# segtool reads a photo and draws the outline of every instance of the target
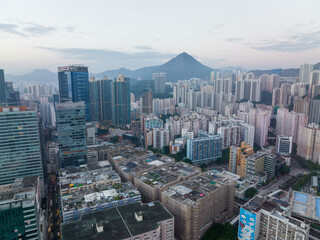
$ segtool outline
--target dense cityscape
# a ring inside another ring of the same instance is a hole
[[[211,0],[197,1],[104,1],[49,1],[31,0],[25,3],[3,0],[0,4],[0,63],[0,240],[289,240],[320,240],[320,30],[319,0],[224,1]]]

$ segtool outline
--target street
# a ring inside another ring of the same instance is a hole
[[[259,195],[264,196],[265,196],[277,190],[281,184],[288,180],[290,177],[291,176],[296,176],[300,174],[305,174],[310,172],[309,170],[303,169],[299,163],[296,159],[292,158],[290,174],[284,176],[279,178],[275,181],[264,187],[261,187],[259,190]]]

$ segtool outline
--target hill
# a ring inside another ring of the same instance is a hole
[[[18,84],[21,83],[25,84],[28,83],[44,83],[49,84],[58,85],[58,80],[57,73],[54,73],[46,69],[36,69],[30,73],[22,75],[16,75],[6,74],[5,79],[5,81],[12,82],[14,82]]]

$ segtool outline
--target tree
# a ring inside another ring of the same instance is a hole
[[[235,226],[233,226],[228,223],[223,223],[225,224],[219,223],[214,223],[210,228],[205,234],[202,239],[203,240],[236,240],[237,238],[237,227]]]
[[[286,174],[290,173],[290,167],[286,165],[284,165],[281,169],[281,171],[280,169],[281,174]]]
[[[257,193],[257,189],[256,189],[253,187],[250,188],[245,191],[245,194],[246,198],[250,198],[254,197]]]
[[[115,143],[117,143],[119,140],[120,139],[119,136],[114,136],[110,138],[110,142]]]
[[[261,150],[261,148],[258,144],[254,144],[254,152],[256,152],[260,150]]]

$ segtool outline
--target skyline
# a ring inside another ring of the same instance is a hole
[[[95,1],[89,6],[86,1],[78,1],[76,6],[70,2],[57,1],[50,3],[46,3],[36,0],[29,1],[29,5],[16,9],[17,1],[10,1],[4,0],[1,4],[5,10],[0,15],[0,35],[2,42],[0,49],[0,65],[7,74],[21,74],[29,72],[34,69],[46,68],[56,73],[58,66],[73,64],[86,64],[92,73],[124,67],[133,70],[147,66],[160,65],[182,52],[187,52],[205,65],[212,68],[221,68],[231,66],[239,66],[248,70],[261,69],[299,67],[303,63],[316,63],[320,61],[320,31],[315,30],[320,28],[320,16],[316,13],[320,2],[312,0],[306,2],[294,1],[270,1],[262,3],[249,0],[238,2],[203,1],[199,4],[186,3],[182,1],[154,3],[146,1],[133,2],[127,1],[119,3],[115,2]]]

